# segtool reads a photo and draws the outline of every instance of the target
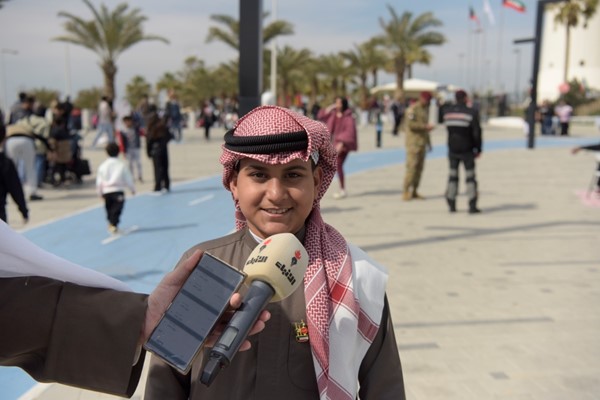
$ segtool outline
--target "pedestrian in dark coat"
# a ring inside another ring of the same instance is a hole
[[[9,193],[17,205],[23,217],[24,224],[28,221],[28,211],[23,190],[16,168],[12,160],[5,156],[4,152],[2,150],[6,134],[5,126],[0,123],[0,219],[7,222],[6,205],[6,198]]]
[[[154,105],[151,105],[148,119],[147,134],[146,140],[147,148],[147,154],[153,161],[155,182],[154,191],[170,191],[169,165],[168,150],[168,146],[171,136],[168,125],[164,118],[160,117]]]
[[[478,194],[475,170],[475,160],[482,152],[482,137],[478,111],[467,106],[467,95],[465,91],[460,90],[455,93],[456,104],[447,108],[444,117],[444,122],[448,131],[448,156],[450,169],[446,197],[450,212],[456,212],[456,198],[458,190],[459,173],[458,169],[461,161],[465,169],[467,193],[469,200],[469,214],[475,214],[481,212],[477,207]]]

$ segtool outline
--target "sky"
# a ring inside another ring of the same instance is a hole
[[[525,90],[531,75],[533,44],[513,45],[513,39],[531,38],[534,33],[536,0],[524,0],[528,10],[522,14],[501,6],[501,0],[489,0],[495,23],[491,22],[483,10],[483,0],[329,0],[263,0],[263,11],[275,10],[278,19],[286,20],[294,26],[295,35],[280,37],[277,42],[279,48],[287,44],[296,49],[307,48],[318,55],[350,50],[355,46],[383,32],[379,20],[390,21],[389,3],[399,15],[406,11],[417,15],[430,10],[444,24],[436,29],[447,37],[445,45],[428,47],[434,59],[429,66],[415,65],[413,77],[461,86],[469,90],[490,88],[511,93],[517,90]],[[57,15],[62,10],[87,19],[92,19],[91,13],[82,0],[9,0],[0,11],[0,99],[3,103],[13,104],[20,90],[44,88],[58,90],[62,96],[70,92],[74,97],[79,90],[103,86],[102,74],[98,64],[98,56],[85,48],[50,40],[63,34],[64,19]],[[237,57],[236,52],[220,42],[205,43],[209,27],[218,25],[210,20],[210,15],[225,14],[239,18],[239,0],[129,0],[130,8],[139,8],[148,19],[144,24],[145,33],[166,37],[171,44],[154,41],[139,43],[122,54],[118,60],[117,95],[124,96],[124,86],[136,75],[141,75],[153,85],[165,72],[175,72],[181,69],[187,56],[196,56],[212,67]],[[102,4],[113,10],[123,0],[91,0],[97,8]],[[394,82],[393,76],[381,72],[378,83]],[[469,7],[473,7],[480,24],[469,19]],[[482,33],[474,33],[479,24]]]

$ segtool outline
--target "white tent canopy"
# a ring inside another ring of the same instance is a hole
[[[421,79],[412,78],[404,80],[404,93],[418,93],[422,91],[428,91],[432,92],[443,91],[454,91],[458,89],[456,86],[441,84],[439,82]],[[384,92],[392,92],[396,90],[396,82],[379,85],[374,87],[370,90],[371,94],[376,94]]]

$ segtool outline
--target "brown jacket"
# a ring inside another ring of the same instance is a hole
[[[303,285],[290,296],[279,303],[272,303],[267,307],[272,316],[261,333],[250,337],[252,349],[237,354],[230,365],[221,371],[209,388],[204,386],[199,379],[208,351],[196,359],[190,373],[184,376],[152,356],[144,400],[175,400],[179,399],[206,400],[319,400],[310,342],[297,342],[293,323],[307,320]],[[400,400],[405,399],[403,381],[398,351],[386,301],[380,328],[360,367],[358,379],[360,387],[359,399]],[[236,267],[242,267],[257,243],[246,229],[227,236],[195,246],[181,258],[185,259],[198,247]]]
[[[42,382],[57,382],[92,390],[130,397],[135,390],[140,376],[144,358],[142,353],[137,364],[132,366],[145,313],[147,295],[85,287],[41,277],[24,277],[19,278],[0,278],[0,366],[19,366],[35,379]]]

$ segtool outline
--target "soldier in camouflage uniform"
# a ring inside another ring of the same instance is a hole
[[[433,125],[428,123],[429,105],[432,95],[428,92],[421,92],[419,100],[409,107],[406,113],[406,171],[403,189],[403,200],[407,201],[413,199],[425,199],[417,192],[424,164],[426,151],[431,150],[431,145],[429,132],[433,129]]]

